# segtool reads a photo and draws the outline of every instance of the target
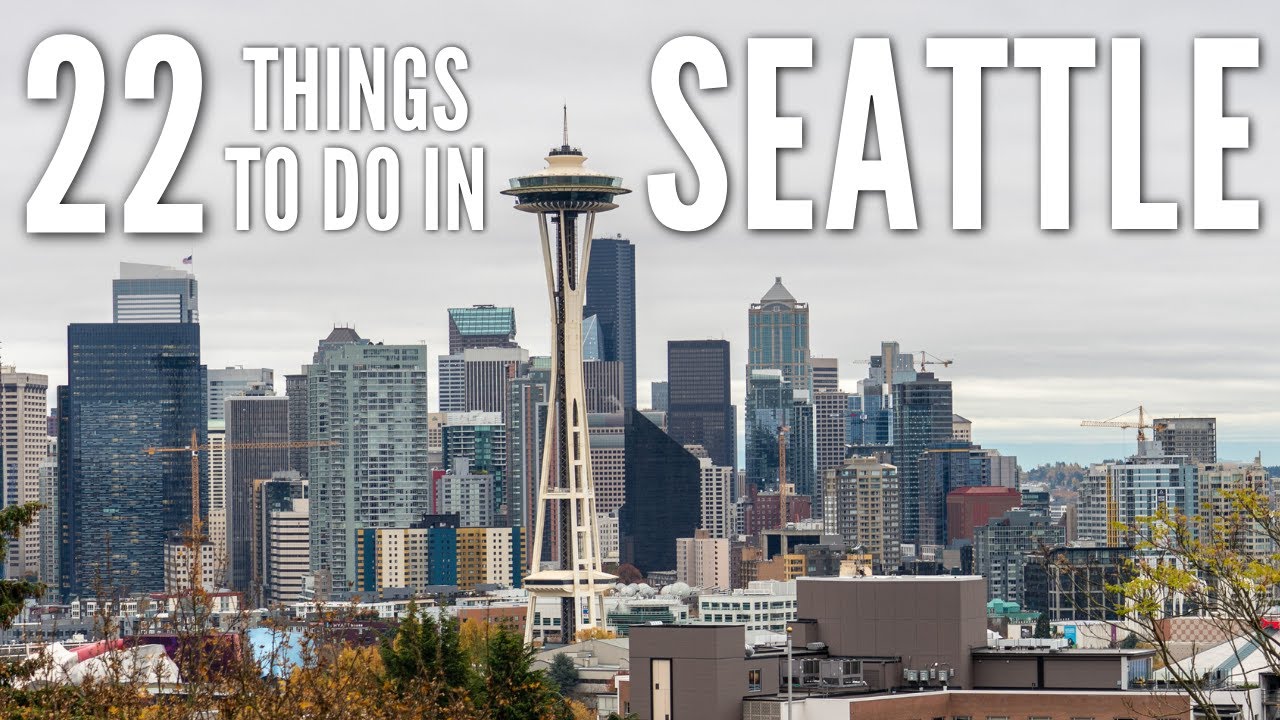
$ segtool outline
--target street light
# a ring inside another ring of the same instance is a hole
[[[787,657],[785,677],[787,682],[787,720],[792,720],[792,706],[794,687],[793,677],[792,650],[792,640],[793,626],[789,623],[786,627],[786,655]]]

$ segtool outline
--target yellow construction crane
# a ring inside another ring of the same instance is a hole
[[[944,367],[948,367],[953,364],[954,360],[950,359],[942,359],[923,350],[919,351],[921,356],[919,372],[927,372],[927,365],[940,365]]]
[[[1146,440],[1146,431],[1149,429],[1156,433],[1165,428],[1163,423],[1148,423],[1144,405],[1140,405],[1108,420],[1095,421],[1085,420],[1080,422],[1082,427],[1101,427],[1131,429],[1137,429],[1138,450],[1141,454]],[[1105,494],[1107,534],[1107,545],[1115,545],[1120,543],[1118,525],[1119,516],[1118,497],[1115,491],[1110,466],[1107,467],[1105,481]],[[1138,420],[1121,419],[1137,410]]]
[[[191,461],[191,498],[192,516],[189,540],[193,563],[192,584],[193,592],[201,591],[203,586],[203,572],[200,551],[205,539],[201,517],[200,482],[200,454],[215,447],[208,444],[199,445],[197,431],[192,428],[190,444],[184,447],[147,447],[144,452],[148,455],[155,455],[161,453],[189,453]],[[293,449],[324,447],[336,444],[331,441],[304,441],[298,442],[278,441],[276,442],[259,442],[225,443],[218,447],[224,450]]]
[[[1114,428],[1137,429],[1137,439],[1140,445],[1146,441],[1146,430],[1150,429],[1155,433],[1165,428],[1163,424],[1148,423],[1144,406],[1140,405],[1110,419],[1099,421],[1084,420],[1080,422],[1082,427],[1110,427]],[[1137,421],[1119,419],[1130,414],[1135,411],[1139,412]]]

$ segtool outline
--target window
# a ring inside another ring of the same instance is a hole
[[[750,669],[747,674],[748,676],[748,692],[758,692],[762,690],[761,681],[761,669]]]

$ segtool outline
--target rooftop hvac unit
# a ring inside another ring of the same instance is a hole
[[[819,651],[827,648],[826,643],[819,641],[815,642],[810,642],[805,645],[806,649],[812,651]]]

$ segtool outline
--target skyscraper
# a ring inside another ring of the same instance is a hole
[[[0,476],[4,482],[3,505],[40,502],[41,467],[49,453],[48,418],[48,377],[40,374],[18,372],[14,366],[0,366]],[[5,577],[39,576],[41,560],[41,522],[24,528],[19,536],[11,540],[6,560]],[[40,578],[46,582],[53,583],[55,578]]]
[[[308,378],[308,439],[333,444],[310,449],[311,568],[314,573],[325,573],[333,588],[348,588],[355,582],[356,534],[363,528],[406,527],[429,510],[427,350],[423,345],[372,345],[351,331],[347,341],[324,342],[313,364],[304,367]]]
[[[256,368],[228,367],[228,368],[208,370],[207,395],[208,418],[210,422],[225,420],[225,402],[228,398],[249,395],[274,395],[274,371],[268,368]]]
[[[620,236],[616,238],[597,238],[591,241],[584,313],[584,317],[596,316],[599,322],[602,359],[620,361],[623,366],[623,403],[625,408],[636,408],[636,316],[635,293],[635,259],[634,244]]]
[[[845,460],[847,447],[847,429],[849,414],[849,394],[837,389],[822,389],[814,392],[814,424],[816,467],[816,476],[821,479],[828,470],[839,468]]]
[[[508,385],[511,379],[520,375],[529,358],[528,351],[520,348],[485,348],[481,349],[468,349],[463,352],[464,390],[462,412],[496,412],[505,415],[508,401]]]
[[[254,528],[252,514],[253,490],[255,483],[271,479],[274,474],[289,470],[289,448],[236,449],[235,444],[254,443],[287,443],[289,439],[289,402],[287,397],[265,396],[230,397],[226,402],[226,419],[227,549],[228,586],[233,590],[251,591],[253,549],[252,542]]]
[[[840,536],[845,547],[856,555],[869,556],[873,567],[883,573],[892,573],[900,564],[900,505],[902,497],[897,468],[870,457],[854,457],[848,459],[838,468],[827,470],[824,479],[824,504],[823,525],[825,534]]]
[[[477,305],[467,308],[448,308],[449,332],[449,351],[450,355],[459,354],[468,349],[488,348],[492,347],[509,348],[517,347],[515,342],[516,328],[514,309],[510,307],[498,307],[491,305]]]
[[[305,577],[309,571],[309,509],[307,495],[307,483],[294,470],[286,473],[277,473],[264,482],[257,482],[254,486],[252,535],[253,559],[251,566],[251,594],[254,601],[262,606],[301,601]]]
[[[700,460],[664,431],[642,412],[633,409],[628,412],[625,434],[626,454],[625,502],[620,511],[620,559],[637,567],[642,573],[677,569],[676,539],[693,536],[701,524],[700,500],[702,472]]]
[[[588,413],[623,413],[623,364],[618,361],[595,360],[583,362],[584,397]]]
[[[120,278],[113,280],[113,323],[198,323],[198,284],[193,275],[184,270],[162,266],[121,262],[120,267]]]
[[[1154,439],[1160,443],[1165,455],[1186,455],[1192,463],[1217,463],[1217,449],[1216,418],[1201,417],[1199,418],[1158,418],[1153,420],[1154,432]]]
[[[571,643],[578,626],[601,627],[604,622],[603,596],[615,576],[602,572],[582,374],[584,298],[595,295],[599,306],[586,314],[600,314],[606,352],[615,352],[627,368],[624,384],[629,386],[629,407],[634,407],[634,254],[629,242],[592,241],[596,214],[616,208],[616,197],[629,192],[618,178],[585,168],[583,152],[567,144],[567,110],[562,145],[549,151],[545,169],[512,179],[504,194],[516,197],[515,209],[535,215],[543,251],[552,315],[552,344],[550,398],[538,493],[538,509],[528,575],[523,582],[531,594],[524,639],[531,643],[539,596],[560,600],[561,639]],[[542,545],[549,513],[559,518],[559,570],[541,570]]]
[[[507,441],[507,524],[514,527],[532,528],[534,524],[538,482],[548,406],[547,399],[550,384],[549,357],[532,357],[527,373],[512,380],[509,386],[510,399],[505,420]]]
[[[777,277],[774,284],[758,303],[753,303],[749,309],[749,340],[747,378],[749,384],[752,370],[771,368],[781,370],[784,378],[797,390],[812,390],[812,369],[809,351],[809,309],[807,303],[798,302],[783,285],[781,277]]]
[[[97,591],[160,592],[165,588],[164,547],[171,535],[191,528],[191,474],[189,457],[179,453],[146,454],[147,447],[181,447],[189,444],[194,429],[199,444],[204,444],[206,432],[206,375],[200,360],[200,327],[190,323],[158,324],[74,324],[68,327],[68,385],[59,389],[59,524],[63,533],[60,558],[62,595],[93,594]],[[202,473],[202,506],[207,507],[207,473]]]
[[[673,438],[684,445],[701,445],[716,466],[736,468],[736,410],[732,403],[730,384],[730,344],[724,340],[668,341],[668,429]]]
[[[793,388],[780,369],[760,369],[752,371],[748,379],[745,418],[745,460],[746,480],[758,488],[776,484],[779,478],[778,467],[779,460],[778,435],[780,428],[790,425],[795,407]]]
[[[920,491],[919,458],[926,449],[949,441],[952,435],[952,391],[950,382],[938,380],[932,373],[924,372],[907,382],[898,382],[893,385],[893,430],[892,441],[894,462],[899,471],[902,491],[902,542],[919,543],[919,499]]]
[[[308,419],[307,400],[307,378],[304,373],[286,375],[286,393],[289,403],[289,441],[294,444],[308,441],[307,428]],[[290,469],[298,472],[305,480],[309,469],[308,455],[309,449],[304,447],[289,449]]]

